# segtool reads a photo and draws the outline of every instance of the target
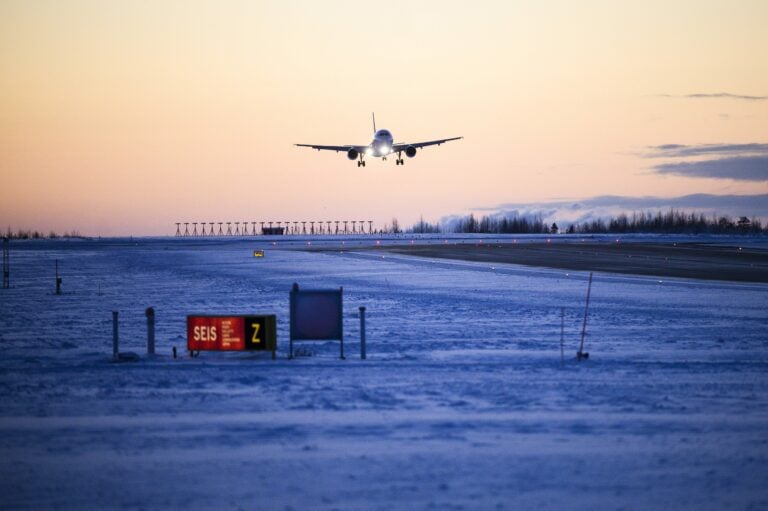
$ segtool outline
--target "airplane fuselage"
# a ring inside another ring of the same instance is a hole
[[[392,133],[384,128],[376,131],[370,145],[370,155],[373,156],[385,157],[391,153],[394,142]]]

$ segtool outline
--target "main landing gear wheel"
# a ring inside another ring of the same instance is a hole
[[[402,159],[397,159],[396,161],[396,165],[404,165],[404,160]]]
[[[358,167],[362,166],[365,167],[366,163],[365,161],[361,160],[362,161],[358,161],[357,164]]]

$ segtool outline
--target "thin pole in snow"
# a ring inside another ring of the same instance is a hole
[[[118,337],[118,311],[112,311],[113,323],[113,359],[116,360],[119,358]]]
[[[587,321],[589,302],[590,302],[591,288],[593,276],[593,272],[590,272],[588,284],[588,290],[586,299],[584,316],[583,321],[579,351],[577,353],[577,360],[587,359],[589,356],[589,354],[583,352],[584,341],[586,332]]]
[[[360,353],[360,357],[362,360],[366,360],[366,340],[365,321],[365,317],[366,307],[360,305],[359,309],[360,317]]]
[[[10,274],[10,260],[9,241],[9,237],[3,237],[3,254],[2,258],[3,262],[3,281],[2,288],[7,290],[10,286],[9,282]]]
[[[60,276],[59,277],[58,266],[58,259],[56,259],[55,262],[55,285],[56,283],[55,292],[58,295],[62,294],[61,293],[61,288],[62,280]]]
[[[561,368],[564,364],[564,307],[561,307],[561,336],[560,340],[561,356]]]
[[[151,355],[155,354],[155,312],[153,306],[146,309],[145,313],[147,320],[147,353]]]

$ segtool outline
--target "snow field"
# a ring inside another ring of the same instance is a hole
[[[0,291],[0,492],[6,509],[382,509],[759,509],[768,506],[768,286],[595,274],[587,335],[588,363],[574,362],[586,293],[587,274],[515,266],[428,260],[371,253],[308,253],[248,240],[110,240],[73,242],[63,241],[13,244],[11,289]],[[198,358],[170,358],[171,346],[185,349],[185,315],[193,313],[275,313],[278,317],[278,361],[266,354],[204,353]],[[337,360],[338,343],[300,343],[314,355],[287,361],[288,293],[293,281],[305,288],[344,288],[346,361]],[[121,351],[145,352],[145,307],[156,307],[158,356],[120,365],[111,362],[111,310],[120,310]],[[367,306],[368,361],[358,360],[358,306]],[[566,365],[560,366],[560,307],[566,312]],[[64,295],[54,296],[53,260],[59,259]],[[254,247],[267,250],[264,260],[252,258]]]

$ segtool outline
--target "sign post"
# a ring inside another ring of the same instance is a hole
[[[118,361],[119,356],[118,323],[118,311],[112,311],[113,323],[113,359]]]
[[[147,319],[147,353],[151,355],[155,354],[155,312],[153,307],[150,307],[145,310],[145,314]]]
[[[3,237],[3,254],[2,258],[3,264],[3,279],[2,288],[7,290],[10,286],[9,282],[10,274],[10,262],[9,241],[9,237]]]
[[[289,358],[293,358],[293,341],[300,341],[336,340],[340,341],[340,358],[344,360],[343,319],[343,288],[328,290],[300,290],[298,284],[294,283],[290,295],[290,341]]]
[[[276,315],[268,315],[226,316],[202,315],[189,315],[187,319],[187,347],[191,354],[197,351],[271,351],[273,361],[276,357]]]
[[[360,358],[364,361],[366,358],[366,340],[365,321],[365,317],[366,307],[360,305],[359,309],[360,315]]]

